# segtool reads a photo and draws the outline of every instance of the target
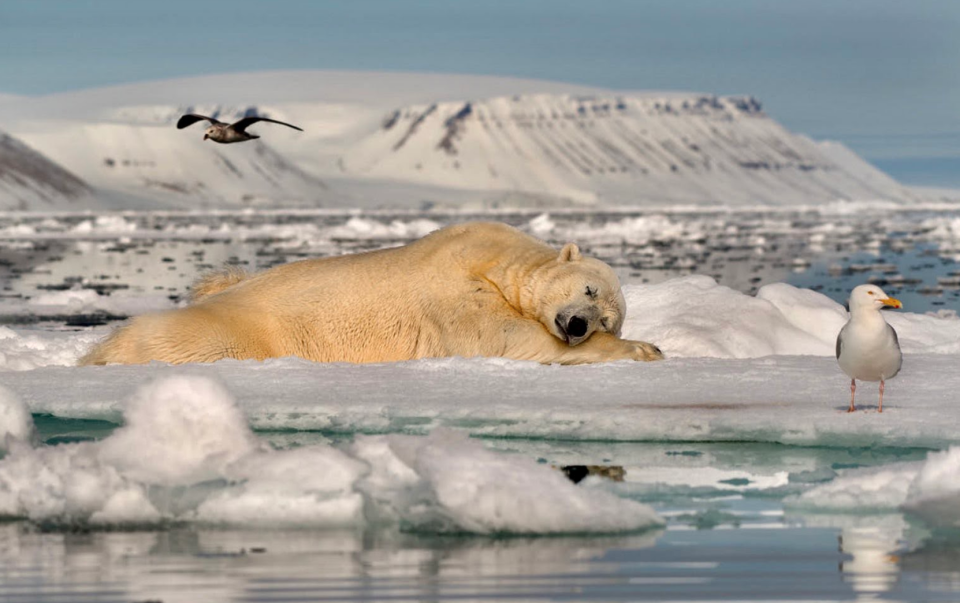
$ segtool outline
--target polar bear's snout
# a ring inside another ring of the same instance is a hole
[[[578,310],[564,310],[558,313],[555,319],[555,324],[558,331],[558,336],[571,346],[575,346],[587,339],[596,328],[596,324],[599,318],[599,312],[594,309],[580,309]]]

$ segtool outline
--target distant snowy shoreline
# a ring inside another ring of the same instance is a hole
[[[71,209],[253,208],[477,208],[664,207],[674,205],[788,206],[874,199],[903,204],[924,201],[924,196],[894,181],[838,142],[812,140],[787,130],[766,115],[757,99],[696,93],[616,91],[555,82],[434,74],[307,71],[246,73],[169,80],[6,100],[0,129],[10,134],[8,148],[0,148],[0,208],[48,211]],[[272,129],[262,139],[223,148],[173,126],[179,114],[197,112],[228,121],[244,116],[267,116],[303,126],[305,133]],[[42,167],[15,169],[28,151]]]
[[[362,208],[298,208],[294,207],[173,209],[124,209],[102,210],[86,209],[53,211],[37,210],[0,210],[0,218],[9,220],[79,219],[107,216],[135,217],[142,216],[175,217],[206,216],[252,216],[275,217],[291,216],[393,217],[462,217],[466,219],[496,219],[500,216],[522,216],[533,217],[544,214],[569,216],[673,214],[710,215],[730,214],[735,215],[758,213],[771,215],[813,213],[824,215],[847,215],[868,211],[883,213],[920,212],[952,212],[960,210],[960,190],[938,189],[943,199],[917,202],[906,205],[882,200],[868,201],[851,201],[841,200],[821,204],[773,205],[733,205],[653,204],[641,206],[624,206],[620,205],[581,207],[502,207],[498,208],[454,207],[423,209],[406,207]],[[956,192],[956,201],[950,194]],[[0,233],[4,237],[10,233]]]

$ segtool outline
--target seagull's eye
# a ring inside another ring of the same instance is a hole
[[[875,292],[873,291],[868,291],[867,293],[872,296],[873,295],[875,295]]]

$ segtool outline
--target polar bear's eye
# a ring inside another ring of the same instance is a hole
[[[588,296],[592,298],[596,298],[597,294],[597,289],[586,285],[585,294]]]

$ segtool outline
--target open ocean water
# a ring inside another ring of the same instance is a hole
[[[598,464],[623,468],[622,480],[607,484],[613,492],[652,505],[667,522],[665,529],[609,536],[491,537],[428,534],[394,529],[345,530],[235,529],[176,525],[138,530],[51,526],[22,521],[0,522],[0,601],[199,601],[960,601],[960,536],[947,530],[933,530],[900,513],[836,515],[793,509],[782,500],[812,484],[829,480],[837,470],[922,460],[929,451],[921,449],[813,448],[751,443],[625,443],[490,439],[486,446],[556,465]],[[912,311],[950,313],[960,310],[960,212],[757,212],[509,213],[474,215],[308,212],[22,216],[0,216],[0,323],[35,329],[82,329],[124,318],[123,313],[99,311],[38,314],[30,311],[30,300],[46,293],[87,288],[116,298],[158,295],[179,301],[197,274],[226,263],[259,269],[294,260],[401,244],[418,237],[432,225],[479,218],[506,221],[558,245],[570,239],[615,267],[624,283],[654,283],[685,274],[705,274],[734,289],[752,293],[765,283],[782,282],[813,288],[842,303],[854,285],[875,281]],[[48,445],[102,438],[116,427],[108,422],[36,417],[40,437]],[[350,438],[349,434],[263,432],[257,434],[279,447]]]

